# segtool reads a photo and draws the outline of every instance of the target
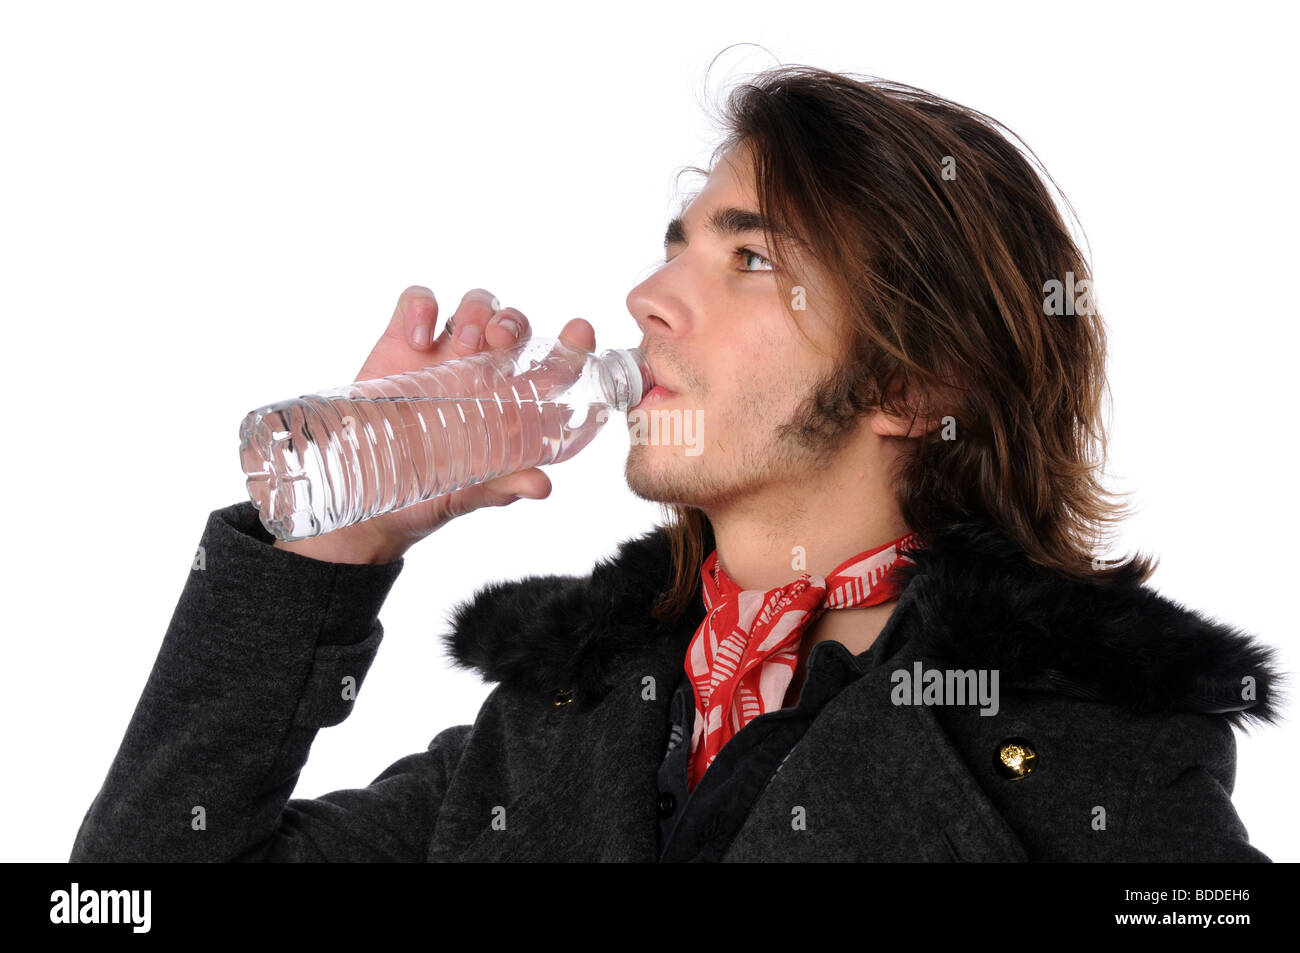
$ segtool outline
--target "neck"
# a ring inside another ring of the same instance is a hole
[[[741,589],[769,590],[793,581],[803,571],[823,577],[851,557],[908,534],[909,530],[887,485],[873,487],[864,477],[779,491],[775,489],[749,494],[742,500],[721,510],[705,510],[713,529],[720,566]]]
[[[860,455],[851,467],[845,454],[834,464],[822,470],[817,481],[804,480],[797,486],[766,486],[724,507],[705,508],[713,529],[720,566],[741,589],[769,590],[793,581],[802,570],[823,577],[855,555],[906,535],[910,529],[898,510],[886,463],[862,467]],[[784,704],[795,705],[804,683],[808,656],[815,644],[831,639],[841,642],[855,655],[865,652],[874,642],[898,603],[893,600],[885,604],[824,612],[808,627],[801,641],[796,668]]]

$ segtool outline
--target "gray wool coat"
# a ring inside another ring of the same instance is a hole
[[[657,855],[657,773],[669,737],[668,704],[704,606],[671,626],[656,624],[647,611],[669,570],[667,539],[658,528],[626,542],[585,576],[538,576],[487,585],[453,609],[445,641],[455,664],[474,668],[496,685],[473,721],[436,732],[427,748],[400,759],[367,785],[307,799],[290,797],[317,732],[346,718],[383,637],[378,612],[402,566],[335,566],[276,549],[245,501],[211,513],[201,540],[204,566],[191,572],[121,746],[74,839],[72,861],[655,861]],[[1268,861],[1250,840],[1232,805],[1236,728],[1278,720],[1278,678],[1271,648],[1136,584],[1109,586],[1047,577],[987,526],[967,523],[940,534],[906,571],[906,588],[889,623],[898,626],[895,654],[833,697],[768,782],[724,854],[725,861]],[[898,672],[998,671],[998,709],[902,691]]]

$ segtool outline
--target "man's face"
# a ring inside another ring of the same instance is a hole
[[[785,300],[777,282],[763,229],[715,231],[709,224],[715,213],[732,208],[758,214],[751,165],[745,151],[734,150],[718,162],[705,187],[682,215],[682,230],[670,227],[665,264],[628,294],[627,305],[644,334],[641,346],[672,396],[642,405],[628,417],[632,443],[625,469],[630,489],[644,499],[710,508],[747,498],[792,496],[815,485],[821,462],[815,455],[833,450],[831,437],[809,437],[820,419],[808,401],[814,390],[834,369],[836,319],[823,299],[818,273],[805,255],[798,256],[799,273],[787,278],[803,296]],[[693,419],[702,438],[694,447],[666,441],[670,433],[690,434],[661,425],[655,440],[654,415],[664,424],[673,410]],[[792,306],[821,354],[800,334],[786,308]],[[635,425],[639,414],[645,431],[639,441]]]

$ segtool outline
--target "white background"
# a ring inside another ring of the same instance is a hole
[[[8,404],[5,449],[5,651],[0,858],[63,861],[126,728],[173,611],[209,511],[244,498],[236,427],[253,406],[352,380],[407,284],[431,286],[449,314],[468,288],[485,286],[551,336],[574,315],[593,322],[600,348],[640,341],[623,299],[656,262],[679,166],[706,163],[714,140],[701,105],[728,82],[780,61],[881,76],[926,88],[1001,118],[1037,151],[1077,209],[1093,249],[1098,302],[1112,329],[1113,486],[1138,494],[1119,549],[1159,553],[1158,590],[1282,648],[1284,668],[1295,671],[1295,246],[1294,32],[1276,19],[1285,4],[1234,4],[1226,16],[1148,5],[869,3],[440,4],[226,3],[4,4],[0,38],[0,294]],[[440,641],[447,609],[489,581],[539,572],[580,573],[661,516],[623,484],[624,433],[611,426],[577,459],[550,469],[552,497],[470,514],[413,549],[382,614],[387,636],[351,717],[319,734],[295,795],[360,786],[450,724],[471,722],[491,687],[447,664]],[[1240,736],[1236,805],[1256,845],[1277,860],[1300,860],[1291,802],[1297,781],[1295,728],[1290,725]],[[705,82],[705,66],[726,45],[761,43],[730,52]]]

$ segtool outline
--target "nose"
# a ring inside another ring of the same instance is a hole
[[[645,337],[660,336],[676,337],[682,334],[689,322],[686,317],[688,310],[684,304],[676,286],[680,284],[680,278],[675,278],[676,270],[671,262],[660,266],[655,272],[637,285],[627,295],[626,306]]]

